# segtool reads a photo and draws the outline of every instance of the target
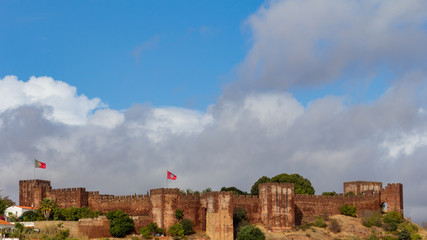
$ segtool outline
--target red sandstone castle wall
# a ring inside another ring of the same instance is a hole
[[[145,195],[133,195],[121,196],[105,195],[101,195],[97,192],[87,192],[88,200],[88,207],[94,210],[99,211],[106,212],[114,210],[121,210],[127,213],[132,216],[150,216],[152,207],[149,196]]]
[[[403,215],[403,188],[402,184],[398,183],[394,183],[392,184],[387,184],[387,186],[383,189],[382,190],[380,194],[381,195],[380,202],[383,203],[387,203],[388,207],[388,211],[396,211]]]
[[[182,210],[184,214],[184,218],[189,219],[194,222],[194,229],[198,231],[203,231],[205,230],[206,220],[206,213],[205,208],[202,207],[202,204],[200,200],[201,199],[199,195],[197,194],[181,194],[179,195],[178,204],[178,208]]]
[[[27,206],[40,207],[41,203],[44,198],[46,198],[46,191],[47,191],[51,190],[50,181],[42,180],[37,180],[20,180],[19,183],[19,202],[20,206]]]
[[[233,212],[237,207],[241,207],[247,210],[247,215],[249,222],[254,223],[260,223],[261,216],[260,207],[260,201],[258,196],[242,195],[233,195]]]
[[[345,204],[353,205],[357,208],[359,217],[365,210],[372,211],[378,211],[380,208],[380,194],[370,194],[350,196],[339,195],[335,196],[311,195],[307,195],[295,194],[295,205],[296,211],[295,215],[296,219],[296,225],[299,225],[305,222],[313,221],[315,216],[323,215],[325,214],[329,215],[333,215],[340,214],[339,208]]]
[[[354,181],[352,182],[344,182],[344,194],[351,192],[352,192],[356,195],[358,195],[364,193],[378,193],[381,191],[382,187],[382,182],[362,181]]]
[[[85,188],[67,188],[65,189],[50,189],[46,191],[45,198],[48,198],[54,200],[60,208],[79,207],[84,207],[88,206],[88,196],[86,191]]]

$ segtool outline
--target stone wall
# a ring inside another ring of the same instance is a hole
[[[294,229],[295,225],[295,207],[294,200],[295,196],[294,191],[294,183],[264,183],[259,185],[259,194],[261,209],[261,221],[269,230],[274,231],[278,231]]]
[[[313,220],[315,216],[326,214],[330,215],[339,214],[339,208],[346,203],[357,207],[359,216],[365,211],[380,211],[382,203],[387,203],[389,210],[395,210],[403,214],[403,189],[402,184],[388,184],[384,189],[381,182],[375,182],[357,181],[344,183],[344,192],[354,192],[356,196],[346,196],[342,195],[334,196],[302,195],[294,194],[294,184],[282,183],[267,183],[259,185],[259,196],[240,196],[234,195],[230,192],[212,192],[200,195],[196,194],[180,194],[178,189],[152,189],[149,195],[132,195],[124,196],[102,195],[97,192],[89,192],[82,188],[52,189],[50,181],[40,180],[20,180],[19,185],[19,200],[21,206],[30,206],[39,207],[44,198],[52,198],[61,208],[76,207],[88,207],[94,210],[106,212],[119,209],[134,217],[137,230],[151,222],[155,222],[166,231],[171,226],[177,222],[174,214],[176,209],[183,209],[184,217],[194,221],[194,228],[199,231],[205,231],[214,239],[233,239],[233,212],[238,207],[246,208],[248,220],[252,223],[263,223],[270,231],[280,231],[293,228],[297,225]],[[92,227],[88,227],[82,222],[82,231],[94,237],[97,230],[88,230],[99,228],[99,232],[105,232],[105,223],[100,220]]]
[[[391,211],[396,211],[403,215],[404,214],[403,207],[403,185],[399,183],[396,183],[392,184],[387,184],[387,186],[380,192],[381,196],[380,200],[381,204],[383,203],[387,203],[388,209],[386,210]]]
[[[371,194],[348,196],[340,195],[334,196],[312,195],[307,195],[295,194],[295,224],[300,225],[306,222],[314,221],[315,216],[324,215],[333,215],[340,214],[339,208],[345,204],[353,205],[357,208],[359,217],[364,211],[380,211],[380,194]]]
[[[129,195],[123,196],[105,195],[101,195],[97,192],[87,192],[87,206],[92,209],[98,211],[106,212],[114,210],[121,210],[127,213],[132,216],[150,216],[152,207],[149,195]]]
[[[382,182],[362,181],[354,181],[352,182],[345,182],[344,185],[344,194],[351,192],[352,192],[356,195],[367,193],[378,193],[381,191],[382,187]]]

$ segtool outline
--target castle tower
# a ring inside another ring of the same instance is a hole
[[[233,197],[232,192],[213,192],[208,194],[206,198],[206,211],[207,209],[206,218],[206,232],[210,239],[215,240],[233,240],[233,204]]]
[[[273,231],[277,231],[294,229],[295,224],[294,183],[264,183],[259,185],[259,194],[261,209],[261,221],[269,230]]]
[[[46,196],[47,192],[51,190],[51,187],[50,182],[51,181],[35,179],[37,180],[20,180],[19,183],[19,205],[21,206],[40,207],[42,201]]]
[[[403,211],[403,185],[400,183],[393,183],[391,184],[387,184],[387,186],[383,189],[382,189],[380,197],[381,204],[386,203],[387,203],[387,211],[396,211],[400,213],[403,217],[404,212]]]
[[[382,182],[362,181],[354,181],[352,182],[344,182],[344,194],[351,192],[352,192],[356,195],[359,195],[367,193],[378,193],[381,191],[382,187]]]
[[[159,227],[167,230],[171,226],[176,223],[175,215],[175,211],[178,207],[179,195],[179,188],[171,189],[161,188],[159,189],[154,189],[150,190],[150,197],[152,208],[152,213],[154,222],[158,224]]]

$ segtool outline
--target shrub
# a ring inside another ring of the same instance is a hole
[[[337,220],[335,219],[333,219],[330,224],[329,226],[329,230],[333,232],[334,233],[339,233],[341,231],[341,227]]]
[[[397,240],[397,238],[392,236],[384,236],[383,235],[382,240]]]
[[[407,229],[406,228],[404,229],[398,233],[398,240],[411,240],[411,232]]]
[[[141,228],[140,231],[139,231],[143,238],[149,239],[156,235],[157,234],[163,234],[163,229],[157,227],[159,226],[155,223],[151,223]]]
[[[239,206],[239,207],[236,208],[233,213],[233,221],[234,235],[237,236],[237,234],[240,230],[243,227],[248,225],[249,224],[247,220],[247,211],[243,208]]]
[[[379,237],[375,234],[374,233],[370,235],[367,240],[379,240]]]
[[[422,240],[422,238],[420,234],[416,233],[411,235],[411,240]]]
[[[317,216],[315,217],[314,226],[321,228],[325,228],[327,226],[324,220],[325,219],[320,216]]]
[[[125,236],[129,233],[134,229],[134,223],[132,219],[124,212],[120,210],[114,210],[116,211],[111,211],[107,213],[107,219],[109,219],[110,223],[110,234],[114,237],[118,237],[120,238]]]
[[[351,191],[344,194],[346,196],[354,196],[355,194],[355,193]]]
[[[175,224],[168,228],[170,229],[168,231],[171,236],[175,236],[180,237],[184,236],[184,231],[183,226],[179,223],[177,223]]]
[[[182,219],[179,223],[181,224],[184,231],[184,235],[189,235],[193,233],[194,233],[193,228],[194,224],[193,223],[190,219]]]
[[[343,204],[345,205],[342,205],[339,209],[341,213],[342,214],[348,216],[356,217],[357,209],[356,207],[348,204]]]
[[[393,211],[386,214],[383,219],[385,231],[396,231],[398,226],[403,220],[402,216],[397,212],[395,211]]]
[[[184,215],[182,210],[180,209],[176,209],[175,212],[175,217],[179,222],[183,217]]]
[[[260,229],[251,225],[247,225],[247,226],[242,227],[240,231],[238,232],[237,237],[238,240],[264,240],[265,238],[265,236]]]
[[[372,212],[371,214],[370,212],[370,216],[367,216],[362,219],[362,224],[366,227],[370,227],[374,226],[381,227],[382,225],[382,215],[380,213],[376,212]]]
[[[330,192],[323,192],[322,195],[329,196],[334,196],[338,194],[334,191]]]

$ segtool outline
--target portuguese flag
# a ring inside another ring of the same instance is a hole
[[[46,163],[41,162],[35,159],[35,168],[47,169],[46,168]]]

